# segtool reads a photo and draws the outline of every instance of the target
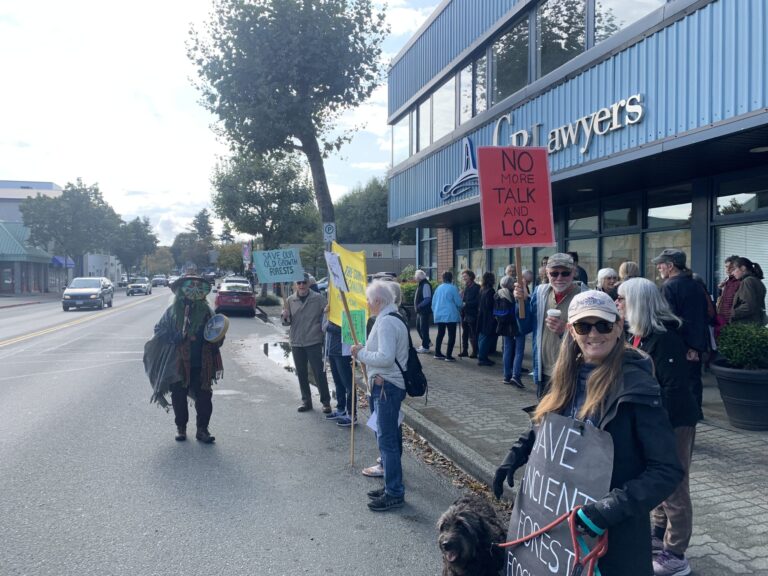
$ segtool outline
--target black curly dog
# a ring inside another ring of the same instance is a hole
[[[491,544],[505,541],[506,531],[494,508],[486,500],[474,495],[464,495],[454,502],[443,514],[438,521],[437,526],[439,533],[438,542],[443,558],[443,576],[497,576],[502,568],[506,551]]]

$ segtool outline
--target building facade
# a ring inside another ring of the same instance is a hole
[[[734,253],[768,266],[768,2],[761,0],[445,0],[394,60],[389,71],[389,122],[392,127],[392,168],[389,179],[389,226],[417,226],[418,264],[436,278],[445,268],[501,272],[512,260],[513,250],[483,249],[475,152],[478,146],[540,146],[548,148],[557,246],[523,250],[523,267],[535,269],[541,257],[556,251],[577,251],[592,284],[599,269],[630,260],[638,262],[645,276],[655,280],[656,272],[650,260],[666,247],[685,249],[692,269],[704,277],[713,291],[723,274],[723,258]]]

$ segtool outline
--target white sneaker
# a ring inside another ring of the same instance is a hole
[[[421,347],[420,347],[416,349],[416,352],[422,354],[428,353],[430,352],[429,348]]]

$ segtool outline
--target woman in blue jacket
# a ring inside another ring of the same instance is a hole
[[[431,304],[434,321],[438,328],[434,358],[452,362],[456,362],[452,354],[456,337],[456,327],[460,319],[460,312],[462,305],[462,300],[458,290],[453,284],[453,275],[449,270],[442,274],[442,284],[438,286],[433,295]],[[447,328],[448,339],[446,355],[441,354],[441,346]]]

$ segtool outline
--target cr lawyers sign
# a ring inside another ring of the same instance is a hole
[[[529,147],[480,147],[478,151],[482,232],[484,248],[497,248],[531,246],[551,246],[555,244],[552,204],[546,149]]]

